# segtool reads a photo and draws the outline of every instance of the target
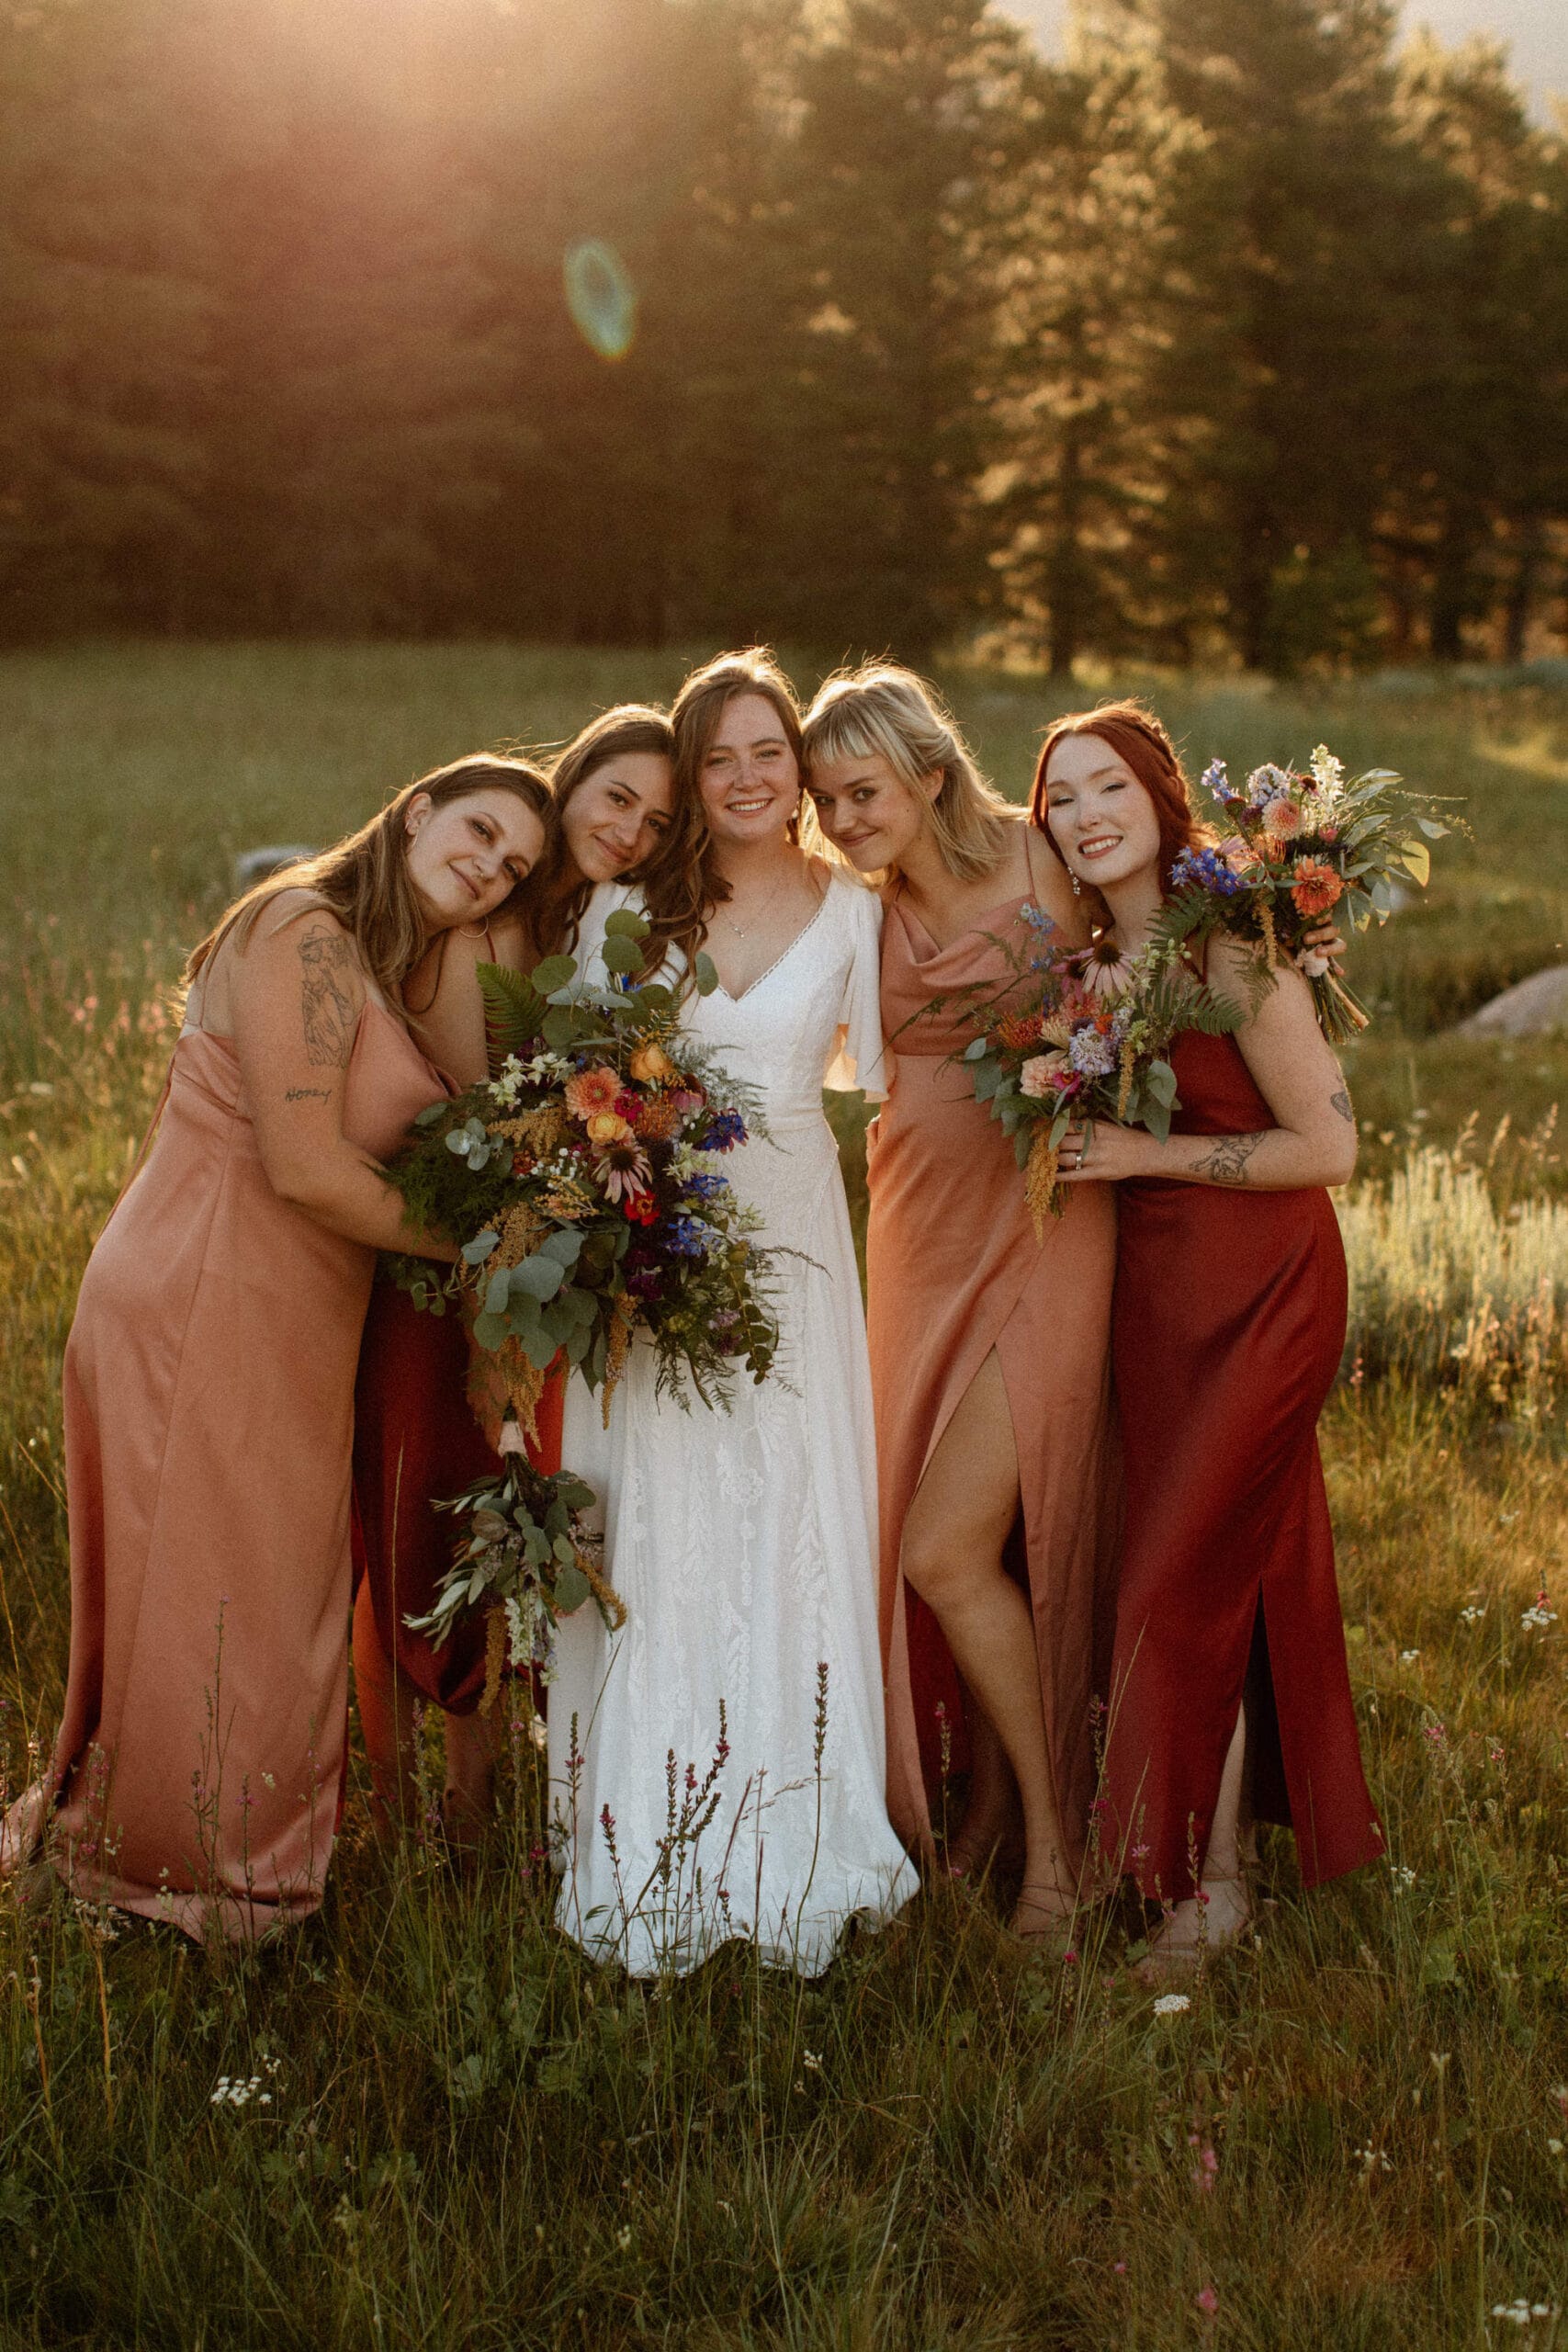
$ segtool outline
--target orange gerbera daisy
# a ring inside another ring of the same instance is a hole
[[[1344,891],[1344,880],[1332,867],[1318,860],[1301,858],[1292,868],[1292,899],[1299,912],[1308,918],[1325,914],[1337,902]]]

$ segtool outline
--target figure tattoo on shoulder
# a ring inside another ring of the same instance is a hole
[[[1195,1164],[1196,1172],[1216,1183],[1242,1185],[1247,1182],[1247,1168],[1252,1155],[1263,1138],[1263,1132],[1226,1135],[1214,1138],[1213,1148]]]
[[[302,1012],[307,1057],[313,1066],[346,1068],[351,1053],[357,1017],[350,983],[354,959],[350,943],[342,933],[321,922],[309,927],[298,945],[302,969]]]
[[[1354,1124],[1354,1109],[1348,1091],[1343,1087],[1330,1097],[1331,1105],[1346,1123]]]

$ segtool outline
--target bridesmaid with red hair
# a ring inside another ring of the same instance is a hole
[[[1171,1967],[1236,1939],[1249,1917],[1243,1867],[1243,1812],[1293,1826],[1303,1882],[1309,1886],[1378,1858],[1384,1847],[1360,1765],[1316,1425],[1344,1348],[1347,1304],[1346,1261],[1327,1187],[1347,1182],[1356,1164],[1356,1125],[1341,1070],[1317,1026],[1307,983],[1293,967],[1276,968],[1260,996],[1246,949],[1214,940],[1203,977],[1247,1012],[1234,1035],[1181,1035],[1171,1055],[1181,1102],[1168,1141],[1103,1120],[1064,1139],[1062,1182],[1117,1185],[1119,1236],[1111,1352],[1124,1448],[1125,1514],[1106,1765],[1112,1850],[1167,1916],[1155,1939],[1156,1963]],[[1044,739],[1031,810],[1082,899],[1104,917],[1105,979],[1115,987],[1156,921],[1179,851],[1202,839],[1178,756],[1162,725],[1134,703],[1061,718]]]

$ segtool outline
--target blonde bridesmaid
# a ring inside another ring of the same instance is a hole
[[[72,1572],[72,1642],[64,1715],[48,1776],[14,1806],[0,1841],[0,1866],[16,1866],[46,1836],[51,1860],[74,1894],[205,1934],[245,1939],[318,1907],[332,1849],[344,1773],[348,1655],[350,1468],[355,1363],[378,1249],[452,1253],[408,1227],[377,1165],[445,1085],[407,1029],[401,985],[438,934],[506,907],[540,853],[548,786],[526,763],[479,758],[457,763],[404,789],[360,832],[242,899],[190,958],[188,1003],[152,1143],[90,1259],[65,1356],[64,1410]]]
[[[1080,1187],[1066,1216],[1036,1238],[1011,1148],[953,1057],[974,1032],[954,994],[1007,984],[1009,949],[1028,958],[1028,904],[1052,918],[1066,944],[1087,944],[1089,931],[1064,869],[981,775],[949,714],[914,674],[875,664],[829,682],[807,716],[808,786],[824,833],[860,871],[885,876],[881,1012],[890,1048],[891,1091],[869,1136],[868,1317],[879,1460],[882,1627],[888,1722],[889,1812],[910,1843],[931,1851],[932,1810],[947,1767],[973,1766],[969,1813],[948,1860],[958,1871],[983,1866],[1002,1830],[1009,1767],[1021,1809],[1025,1854],[1013,1925],[1026,1936],[1059,1936],[1077,1902],[1095,1771],[1090,1714],[1095,1625],[1107,1612],[1112,1511],[1108,1351],[1116,1228],[1109,1188]]]

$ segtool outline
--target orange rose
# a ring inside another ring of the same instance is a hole
[[[628,1068],[630,1077],[635,1080],[645,1083],[668,1083],[678,1075],[675,1066],[657,1044],[649,1042],[638,1047],[630,1057]]]
[[[633,1132],[628,1123],[616,1113],[610,1111],[593,1113],[585,1122],[588,1139],[596,1146],[603,1147],[630,1139]]]

